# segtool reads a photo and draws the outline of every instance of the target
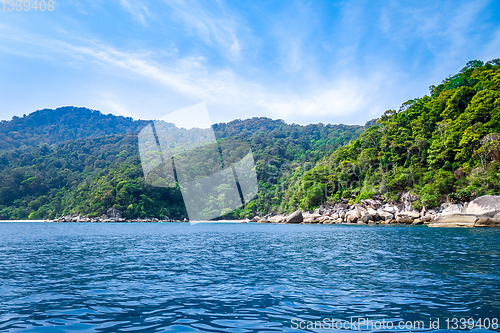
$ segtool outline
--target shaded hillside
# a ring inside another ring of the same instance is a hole
[[[23,147],[6,150],[0,153],[0,219],[35,219],[52,218],[66,214],[75,213],[91,216],[100,216],[110,207],[117,207],[127,218],[146,217],[164,217],[183,218],[186,214],[179,188],[163,188],[153,187],[145,183],[139,157],[136,130],[145,122],[134,122],[121,117],[105,116],[78,109],[76,115],[81,112],[91,118],[96,117],[112,128],[133,133],[110,136],[108,131],[81,132],[89,138],[69,141],[55,145],[39,144],[34,147]],[[307,161],[317,161],[340,146],[357,137],[366,129],[362,126],[326,125],[321,124],[304,126],[286,124],[282,121],[265,118],[255,118],[214,125],[216,136],[222,140],[232,138],[250,144],[255,158],[260,192],[248,208],[238,210],[230,216],[252,215],[257,208],[261,212],[279,209],[283,192],[279,185],[285,170],[293,169]],[[32,115],[25,117],[25,127],[19,125],[20,119],[2,123],[5,128],[28,128],[27,123],[37,124],[42,128],[58,121],[50,112],[36,113],[36,121],[26,122]],[[61,127],[73,132],[82,126],[77,122],[61,120]],[[22,138],[10,144],[17,146],[29,142]],[[67,109],[63,115],[71,120],[71,113]],[[53,132],[59,134],[58,127],[54,125]],[[54,139],[58,136],[47,134],[47,138]],[[50,120],[42,119],[43,114],[48,115]],[[106,136],[96,137],[99,133]]]
[[[105,115],[98,111],[85,108],[73,107],[68,106],[59,108],[54,110],[48,109],[40,110],[23,117],[15,117],[10,121],[0,121],[0,150],[17,148],[23,145],[30,146],[36,146],[42,143],[52,144],[90,137],[98,137],[107,135],[120,134],[135,132],[149,122],[140,120],[135,121],[131,118],[126,118],[121,116]]]
[[[409,191],[415,195],[414,208],[433,207],[447,200],[452,202],[463,201],[485,194],[500,194],[500,60],[496,59],[485,64],[479,60],[471,61],[457,74],[446,79],[439,86],[430,86],[430,95],[407,101],[397,110],[388,110],[377,120],[377,125],[370,128],[359,137],[323,160],[311,170],[304,173],[296,173],[291,179],[282,209],[291,210],[298,206],[305,208],[313,208],[325,201],[336,202],[343,198],[355,200],[381,195],[390,201],[397,200],[402,193]]]

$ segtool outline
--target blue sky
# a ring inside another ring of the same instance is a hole
[[[158,119],[170,112],[201,102],[206,103],[213,122],[261,116],[284,119],[288,123],[336,123],[361,124],[408,100],[428,94],[428,86],[439,83],[448,75],[457,73],[469,60],[478,59],[485,61],[500,57],[500,0],[454,1],[290,1],[104,0],[55,0],[55,11],[4,11],[0,3],[0,119],[10,119],[14,115],[27,114],[39,109],[70,105],[81,106],[140,119]]]

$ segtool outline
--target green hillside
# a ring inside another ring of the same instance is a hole
[[[82,108],[61,108],[56,110],[38,111],[25,117],[2,122],[3,149],[0,153],[0,219],[37,219],[52,218],[72,213],[98,217],[111,207],[121,210],[126,218],[167,216],[177,218],[184,218],[186,214],[179,188],[160,188],[147,185],[144,180],[138,151],[137,132],[150,121],[134,121],[129,118],[117,117]],[[304,126],[286,124],[282,121],[265,118],[254,118],[213,125],[218,140],[229,138],[246,142],[251,146],[255,159],[260,191],[249,207],[237,211],[231,215],[237,217],[278,210],[284,191],[280,185],[285,171],[309,161],[313,164],[342,145],[359,136],[365,130],[364,126],[328,125],[319,124]]]
[[[254,155],[260,193],[247,205],[225,217],[241,217],[291,211],[297,208],[312,209],[325,202],[339,202],[344,198],[353,202],[366,198],[381,197],[387,201],[397,201],[403,193],[410,192],[414,197],[413,208],[434,207],[445,201],[463,202],[484,194],[500,194],[500,59],[487,62],[471,61],[457,74],[449,77],[437,86],[430,86],[430,95],[404,102],[398,110],[388,110],[378,120],[359,126],[313,124],[302,126],[265,118],[254,118],[213,125],[217,140],[241,141],[250,145]],[[144,183],[136,135],[149,121],[136,121],[82,108],[66,107],[55,110],[44,110],[0,123],[0,219],[51,218],[72,213],[98,217],[111,207],[121,210],[126,218],[147,217],[163,217],[184,218],[186,213],[179,188],[157,188]],[[194,134],[184,130],[179,130],[177,136]]]
[[[353,201],[380,195],[388,201],[396,201],[402,193],[410,191],[417,199],[413,204],[413,208],[433,207],[445,201],[455,202],[466,201],[483,194],[500,194],[500,60],[496,59],[485,63],[476,60],[469,62],[458,74],[451,76],[438,85],[430,87],[430,95],[407,101],[397,110],[388,110],[377,121],[377,125],[370,128],[358,138],[325,158],[312,169],[304,173],[297,172],[290,181],[282,209],[290,211],[298,206],[306,209],[313,208],[326,201],[337,202],[343,197]]]
[[[0,150],[4,150],[16,148],[23,146],[37,146],[42,143],[53,144],[89,137],[99,137],[109,135],[135,132],[150,121],[135,121],[131,118],[126,118],[109,114],[105,115],[98,111],[85,108],[81,108],[68,106],[59,108],[54,110],[46,109],[37,111],[22,117],[15,117],[10,121],[0,121]]]

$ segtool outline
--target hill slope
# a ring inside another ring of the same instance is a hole
[[[388,201],[396,201],[401,194],[408,191],[414,194],[413,208],[433,207],[447,200],[452,202],[465,201],[484,194],[500,194],[500,60],[496,59],[485,64],[479,60],[471,61],[457,74],[446,79],[439,85],[430,87],[430,95],[405,102],[399,110],[389,110],[377,120],[377,125],[370,128],[359,137],[323,160],[311,170],[292,177],[282,209],[291,210],[299,206],[303,208],[313,208],[326,201],[337,202],[342,198],[357,200],[381,195]]]
[[[150,121],[135,121],[131,118],[126,118],[121,116],[105,115],[98,111],[85,108],[81,108],[68,106],[59,108],[54,110],[48,109],[40,110],[23,117],[15,117],[10,121],[0,121],[0,150],[17,148],[23,145],[30,146],[36,146],[43,143],[52,144],[90,137],[98,137],[108,135],[129,133],[134,132],[146,125]]]
[[[0,153],[0,219],[33,219],[52,218],[71,213],[99,216],[111,207],[117,207],[127,218],[167,216],[181,218],[186,214],[179,188],[155,188],[144,182],[137,142],[137,131],[148,121],[133,121],[124,117],[105,116],[97,112],[81,108],[73,109],[76,115],[83,115],[83,121],[75,121],[71,109],[63,109],[39,111],[25,117],[2,123],[3,128],[9,129],[8,136],[11,140],[4,146],[21,148],[7,149]],[[248,216],[256,212],[277,211],[284,191],[279,185],[285,170],[292,170],[306,161],[317,161],[340,146],[357,137],[366,129],[362,126],[328,125],[319,124],[304,126],[286,124],[282,121],[265,118],[255,118],[213,125],[217,138],[231,138],[249,143],[255,158],[260,191],[249,207],[236,211],[232,216]],[[50,126],[51,130],[40,135],[35,139],[22,137],[19,133],[36,133]],[[103,126],[95,126],[93,130],[81,125],[93,122],[101,122]],[[38,142],[61,142],[54,145],[42,144]],[[75,136],[85,137],[81,139],[66,141]]]

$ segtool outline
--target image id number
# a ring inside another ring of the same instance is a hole
[[[41,1],[36,0],[32,1],[28,0],[23,1],[19,0],[16,1],[12,0],[1,0],[0,4],[3,11],[39,11],[37,10],[44,11],[53,11],[55,7],[54,6],[54,0],[45,1],[47,0],[39,0]]]

